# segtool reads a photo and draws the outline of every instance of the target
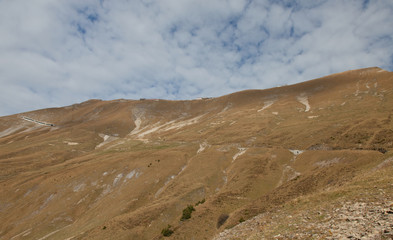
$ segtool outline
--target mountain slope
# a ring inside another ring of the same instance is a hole
[[[368,68],[340,73],[294,85],[264,90],[248,90],[221,97],[188,101],[144,100],[118,100],[108,101],[92,100],[67,107],[41,110],[0,118],[0,239],[162,239],[161,230],[171,224],[174,232],[169,239],[210,239],[224,230],[261,213],[267,214],[285,207],[297,199],[335,191],[363,176],[392,156],[393,136],[392,108],[393,104],[393,74],[378,68]],[[204,203],[197,205],[189,220],[180,221],[183,209],[190,204],[194,205],[204,199]],[[375,171],[383,171],[388,165]]]

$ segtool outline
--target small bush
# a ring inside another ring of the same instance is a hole
[[[162,229],[161,233],[164,237],[168,237],[172,235],[174,232],[171,228],[172,226],[168,224],[168,226],[166,228]]]
[[[201,204],[205,203],[205,199],[201,199],[203,200],[197,202],[195,205],[195,206],[199,206],[197,205]]]
[[[245,220],[242,216],[239,220],[239,223],[241,223],[245,221]]]
[[[182,221],[188,219],[192,218],[191,217],[192,211],[195,211],[195,209],[192,205],[188,205],[184,210],[183,208],[183,213],[181,218],[180,220]]]
[[[218,219],[217,222],[217,228],[221,227],[226,221],[229,217],[229,215],[227,214],[221,214]]]
[[[105,226],[104,225],[102,229],[104,230],[108,227]]]
[[[377,152],[378,151],[384,154],[388,151],[387,150],[383,148],[377,148]]]

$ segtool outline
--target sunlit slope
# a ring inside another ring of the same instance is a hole
[[[172,239],[211,239],[214,235],[255,215],[274,209],[298,197],[334,189],[375,167],[390,157],[393,144],[393,123],[391,118],[393,106],[393,74],[378,68],[369,68],[340,73],[294,85],[264,90],[248,90],[216,98],[187,101],[143,100],[119,100],[107,101],[93,100],[67,107],[35,111],[0,118],[0,239],[162,239],[161,230],[169,224],[173,226]],[[182,210],[189,204],[195,204],[204,199],[205,203],[197,205],[190,219],[181,222]],[[54,125],[48,126],[26,121],[23,117]],[[228,219],[217,225],[220,215],[228,215]]]

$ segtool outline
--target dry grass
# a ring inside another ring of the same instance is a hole
[[[23,121],[17,115],[0,118],[0,133],[16,126],[21,127],[18,131],[0,138],[0,238],[38,239],[49,234],[52,239],[109,239],[158,239],[162,237],[161,230],[170,224],[175,230],[170,239],[189,239],[191,235],[201,239],[207,239],[225,229],[236,226],[241,218],[248,219],[259,214],[277,210],[290,212],[294,220],[308,209],[325,208],[325,201],[333,206],[346,199],[350,201],[364,195],[377,194],[379,187],[392,180],[388,174],[368,173],[389,156],[393,142],[389,134],[393,129],[391,118],[393,79],[392,73],[373,68],[347,72],[290,86],[265,90],[249,90],[213,99],[193,101],[118,100],[110,101],[94,100],[62,108],[41,110],[22,114],[34,119],[54,123],[56,128],[44,127],[38,128],[32,123]],[[269,215],[269,236],[297,230],[283,214],[281,218]],[[195,207],[192,217],[186,221],[179,221],[184,207],[206,198],[205,203]],[[114,141],[95,149],[103,140],[100,134],[116,137]],[[295,157],[289,150],[306,150],[313,146],[324,146],[317,150],[309,150]],[[227,213],[230,217],[217,229],[217,220],[222,213]],[[305,105],[298,101],[298,96],[307,96],[310,109],[305,113]],[[311,215],[311,221],[323,222],[326,215]],[[271,99],[275,102],[268,108],[258,112]],[[139,132],[131,134],[138,118]],[[205,149],[198,152],[201,143],[206,143]],[[389,150],[386,154],[379,153],[378,148]],[[243,154],[233,159],[242,149],[246,149]]]

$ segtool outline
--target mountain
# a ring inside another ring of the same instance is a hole
[[[348,71],[293,85],[263,90],[248,90],[216,98],[205,98],[187,101],[173,101],[154,99],[101,101],[93,100],[60,108],[53,108],[0,117],[0,239],[234,239],[304,239],[349,237],[374,239],[391,237],[393,217],[393,73],[375,67]]]

